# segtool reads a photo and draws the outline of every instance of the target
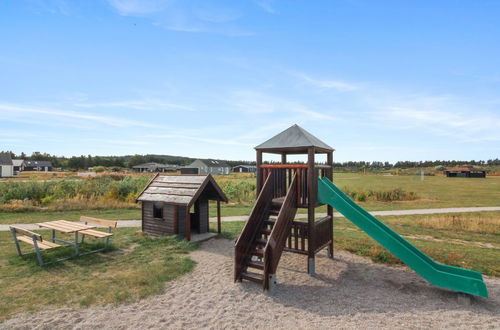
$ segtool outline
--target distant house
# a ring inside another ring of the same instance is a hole
[[[447,170],[443,171],[447,177],[454,177],[475,178],[485,178],[486,176],[486,170],[472,166],[462,166],[454,168]]]
[[[181,174],[211,174],[215,175],[220,174],[230,174],[231,167],[225,162],[220,160],[214,160],[210,159],[204,160],[198,159],[189,165],[180,169]]]
[[[14,175],[13,164],[11,156],[9,153],[0,153],[0,177],[11,177]]]
[[[43,171],[47,172],[48,171],[52,171],[52,165],[50,161],[42,161],[31,160],[27,161],[24,161],[24,171]]]
[[[15,175],[17,175],[22,171],[24,170],[24,160],[20,159],[14,159],[12,160],[13,164],[13,170]]]
[[[137,165],[132,167],[133,171],[136,172],[170,172],[175,171],[178,169],[178,165],[160,164],[160,163],[150,162],[151,163],[146,163]]]
[[[232,171],[238,173],[255,173],[257,168],[255,165],[236,165],[238,166],[234,166]]]

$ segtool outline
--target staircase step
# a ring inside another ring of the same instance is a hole
[[[253,250],[251,250],[250,254],[253,255],[257,256],[262,258],[264,255],[264,250],[262,249],[257,248]]]
[[[274,215],[278,215],[279,213],[279,209],[275,210],[277,209],[270,209],[269,212],[269,214]]]
[[[261,274],[254,273],[250,272],[243,272],[241,275],[242,278],[256,283],[262,284],[264,279],[264,276]]]
[[[263,270],[264,268],[264,263],[260,261],[252,261],[248,262],[247,266],[253,268]]]
[[[269,219],[264,221],[265,224],[268,225],[274,225],[276,221],[276,218],[269,218]]]
[[[269,235],[271,234],[271,230],[269,229],[261,229],[261,230],[260,232],[265,235]]]
[[[255,241],[256,245],[263,246],[261,245],[266,245],[268,241],[269,240],[262,238],[257,239]]]

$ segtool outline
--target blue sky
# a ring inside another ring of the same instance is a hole
[[[381,160],[487,159],[500,157],[500,1],[370,1],[366,0],[292,1],[250,0],[246,1],[104,0],[69,1],[59,0],[0,0],[0,150],[11,150],[17,153],[39,151],[68,156],[84,154],[113,155],[157,153],[197,157],[254,160],[253,147],[295,123],[300,125],[336,149],[335,160]]]

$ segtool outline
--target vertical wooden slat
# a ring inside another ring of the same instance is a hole
[[[309,262],[314,259],[315,255],[315,232],[314,228],[315,214],[315,206],[316,204],[314,187],[315,189],[315,148],[311,146],[308,150],[307,186],[308,204],[308,228],[309,234],[308,245],[308,273],[311,269],[311,266]]]
[[[189,206],[186,206],[185,217],[186,230],[185,234],[186,240],[190,241],[191,239],[191,224],[190,217]]]
[[[174,219],[174,232],[175,234],[179,234],[179,217],[178,210],[179,206],[178,205],[174,205],[173,207]]]
[[[262,188],[263,183],[262,174],[262,168],[260,167],[262,163],[262,151],[257,151],[256,158],[256,171],[257,191],[256,195],[258,196]]]
[[[218,233],[221,233],[221,213],[220,202],[221,201],[217,200],[217,229]]]

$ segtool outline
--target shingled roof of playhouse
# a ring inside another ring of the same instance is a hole
[[[211,200],[218,200],[228,202],[227,197],[215,181],[211,175],[178,175],[174,176],[168,175],[161,175],[158,173],[149,183],[136,200],[137,201],[163,202],[171,204],[191,206],[203,192],[207,191],[207,197]]]
[[[301,127],[296,124],[287,129],[261,144],[255,147],[256,150],[273,153],[273,152],[278,153],[282,150],[285,151],[294,151],[301,152],[306,150],[310,147],[315,147],[318,151],[323,152],[334,151],[334,149]]]

